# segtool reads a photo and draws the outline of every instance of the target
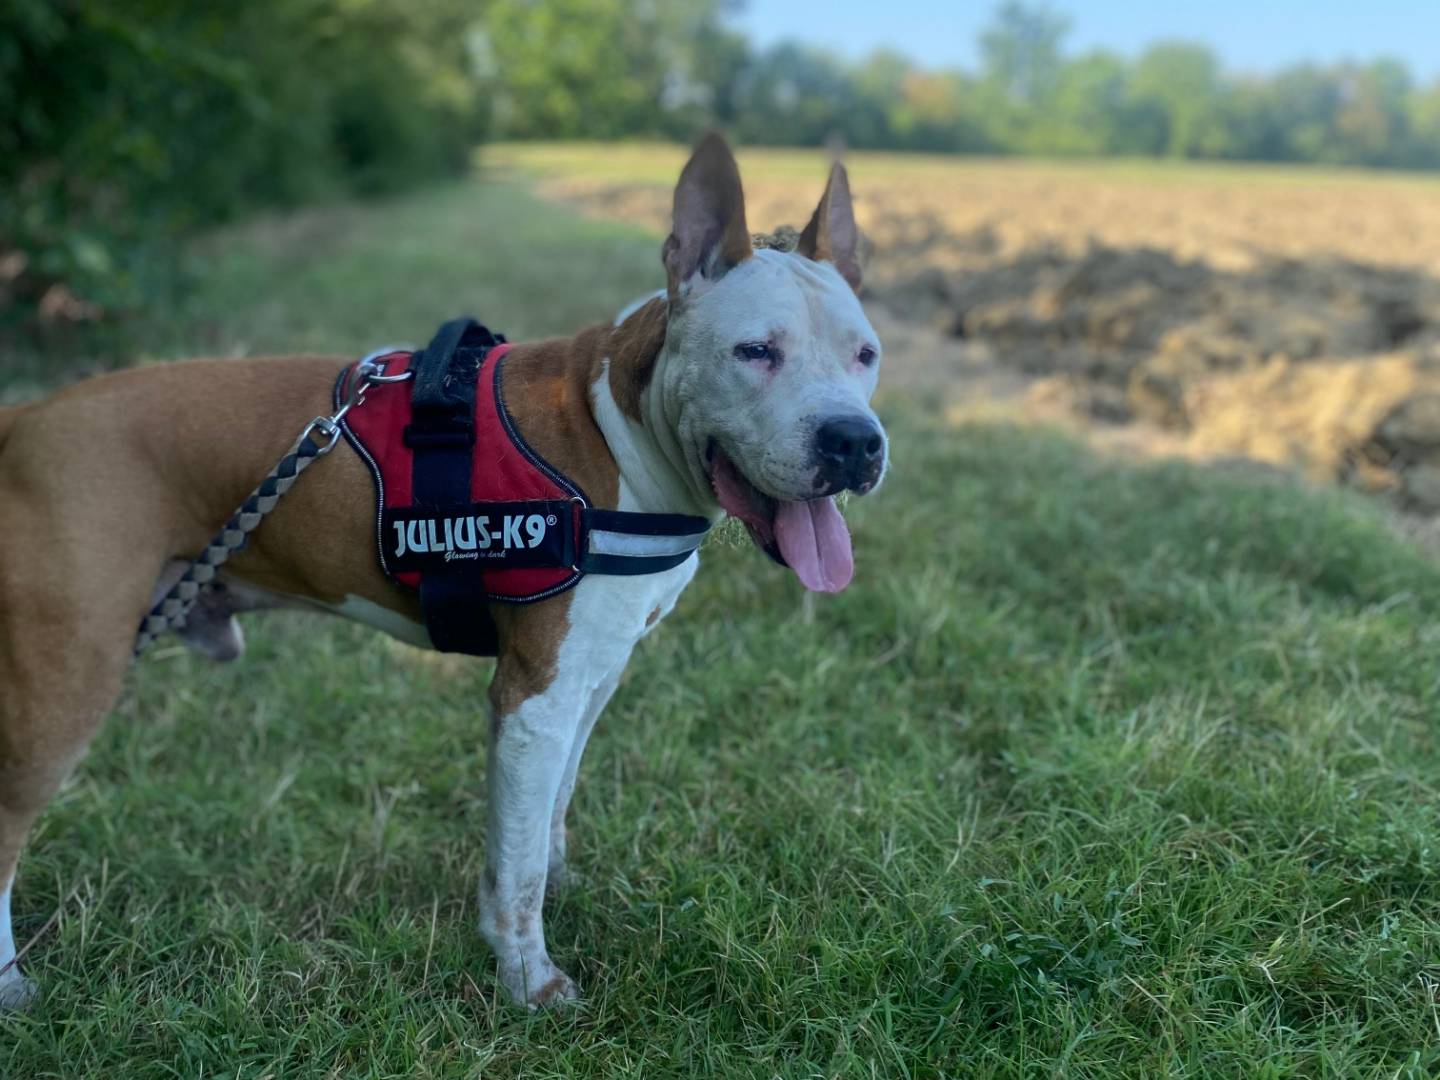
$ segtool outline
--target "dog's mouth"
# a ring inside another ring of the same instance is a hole
[[[832,497],[787,501],[767,495],[750,482],[725,452],[712,442],[709,453],[710,479],[717,501],[727,513],[743,522],[755,544],[781,565],[789,567],[808,590],[833,593],[842,591],[853,578],[853,556],[850,532]]]

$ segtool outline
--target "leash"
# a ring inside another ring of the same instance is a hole
[[[397,351],[392,347],[372,352],[360,361],[346,398],[331,416],[316,416],[303,430],[292,448],[242,504],[168,592],[141,621],[133,651],[136,657],[166,631],[182,629],[202,590],[213,581],[219,567],[244,546],[250,533],[256,529],[306,468],[333,450],[342,435],[341,420],[353,409],[361,405],[370,386],[402,382],[414,377],[412,372],[387,377],[376,359]]]

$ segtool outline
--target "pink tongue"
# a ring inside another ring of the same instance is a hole
[[[849,530],[831,497],[803,502],[779,502],[775,518],[775,536],[782,556],[804,585],[812,591],[839,592],[849,584],[853,575],[853,557]]]

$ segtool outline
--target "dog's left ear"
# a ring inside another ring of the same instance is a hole
[[[754,253],[746,221],[743,192],[737,164],[729,148],[719,134],[711,133],[702,138],[682,173],[674,194],[673,229],[664,246],[662,257],[667,270],[668,294],[673,301],[693,284],[696,275],[712,283]]]
[[[796,248],[797,252],[813,260],[831,262],[853,289],[858,292],[862,278],[858,256],[859,234],[854,218],[853,207],[846,169],[838,161],[832,167],[824,194],[812,218],[801,234]]]

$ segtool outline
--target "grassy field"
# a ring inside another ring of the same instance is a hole
[[[499,1002],[473,904],[482,857],[485,664],[424,654],[347,625],[294,616],[253,618],[247,659],[219,668],[164,647],[147,658],[87,761],[44,819],[17,882],[17,934],[23,942],[61,911],[28,960],[45,998],[30,1016],[0,1020],[0,1077],[38,1077],[1058,1076],[1423,1077],[1440,1073],[1440,742],[1440,569],[1398,542],[1362,502],[1211,470],[1102,463],[1065,438],[1027,429],[951,424],[923,402],[885,401],[895,446],[892,478],[877,496],[852,503],[858,582],[841,597],[813,599],[753,551],[717,544],[673,619],[641,648],[588,753],[571,823],[576,885],[549,908],[551,951],[588,993],[574,1012],[528,1016]],[[466,308],[517,337],[565,331],[660,283],[657,236],[573,216],[506,183],[456,186],[401,201],[255,225],[212,241],[202,287],[140,360],[188,351],[349,350],[426,334],[437,320]],[[62,378],[78,361],[64,357],[10,395]]]

